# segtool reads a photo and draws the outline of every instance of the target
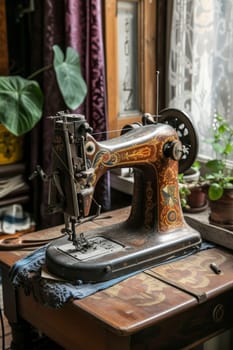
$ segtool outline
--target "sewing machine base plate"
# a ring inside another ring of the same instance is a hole
[[[198,232],[189,227],[182,228],[172,232],[163,234],[157,233],[133,232],[123,226],[118,225],[114,225],[106,228],[106,230],[100,229],[85,233],[85,237],[89,240],[99,244],[91,245],[91,247],[80,251],[76,250],[71,241],[66,236],[54,241],[47,247],[46,254],[46,264],[49,272],[62,278],[70,281],[81,280],[87,282],[97,282],[109,280],[124,275],[152,267],[158,263],[163,262],[169,259],[181,256],[193,251],[197,251],[201,244],[201,238]]]
[[[89,239],[90,247],[86,249],[82,249],[78,250],[71,241],[62,245],[59,246],[59,250],[64,253],[68,254],[73,257],[80,261],[87,261],[90,259],[96,258],[107,254],[114,253],[116,252],[124,249],[124,246],[106,238],[97,236]]]

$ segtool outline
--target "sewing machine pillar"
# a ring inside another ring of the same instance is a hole
[[[165,178],[164,169],[163,172],[154,171],[154,169],[147,170],[146,172],[140,169],[134,169],[134,190],[132,200],[132,206],[129,218],[129,225],[135,227],[143,227],[145,231],[150,231],[164,233],[172,231],[178,228],[182,228],[187,225],[184,220],[183,213],[180,205],[178,184],[176,178],[176,171],[172,176],[172,168],[169,167]],[[170,182],[164,185],[164,179],[166,179],[169,178]]]

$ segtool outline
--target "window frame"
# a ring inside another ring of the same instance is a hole
[[[142,114],[146,112],[156,114],[157,99],[156,82],[156,0],[122,0],[125,2],[133,2],[138,4],[138,42],[139,82],[139,113],[134,113],[119,117],[118,71],[119,67],[118,60],[118,49],[117,45],[118,41],[117,14],[117,10],[118,0],[104,0],[104,7],[105,43],[106,65],[107,99],[108,121],[108,128],[110,132],[109,137],[114,137],[119,135],[120,131],[124,125],[141,121]]]

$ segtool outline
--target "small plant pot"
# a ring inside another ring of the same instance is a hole
[[[210,213],[209,217],[209,221],[210,223],[230,230],[233,231],[233,189],[225,189],[224,192],[223,196],[219,199],[214,201],[210,200],[209,201]]]
[[[184,174],[183,178],[186,183],[193,183],[198,182],[200,175],[200,171],[195,169],[194,169],[191,168],[187,170]]]
[[[190,168],[184,173],[183,178],[184,184],[186,184],[187,188],[188,189],[190,193],[186,195],[186,205],[182,209],[186,212],[196,212],[201,211],[206,209],[207,205],[207,199],[206,192],[203,188],[198,182],[200,177],[200,171],[196,169]]]
[[[22,160],[23,156],[23,136],[16,136],[14,135],[5,128],[5,126],[0,123],[0,165],[11,164]]]
[[[206,193],[201,186],[197,186],[190,189],[190,193],[191,192],[187,197],[187,203],[190,208],[202,208],[207,205],[206,204],[207,202]]]

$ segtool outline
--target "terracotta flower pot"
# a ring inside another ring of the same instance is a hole
[[[215,225],[217,225],[230,230],[233,230],[233,189],[225,189],[224,192],[223,196],[219,199],[214,201],[210,200],[209,201],[210,213],[209,218],[209,222]]]
[[[183,208],[185,209],[183,210],[187,212],[198,211],[206,209],[207,201],[206,191],[203,188],[198,182],[199,178],[200,178],[200,174],[199,170],[197,170],[190,168],[184,174],[183,178],[186,184],[189,185],[190,194],[186,196],[187,204],[187,208]]]
[[[207,201],[206,194],[201,186],[197,186],[191,189],[190,190],[191,193],[187,196],[187,203],[190,208],[201,208],[205,206]]]

